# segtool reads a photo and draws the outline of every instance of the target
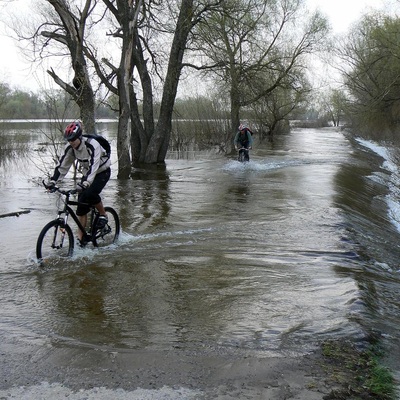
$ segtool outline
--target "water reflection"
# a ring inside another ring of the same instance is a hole
[[[29,146],[24,139],[17,136],[6,135],[0,131],[0,166],[4,168],[11,163],[21,162],[28,153],[29,149]]]
[[[244,204],[248,203],[250,194],[250,188],[251,184],[250,183],[246,178],[246,177],[241,178],[243,179],[239,179],[230,184],[227,188],[227,199],[226,201],[230,203],[231,199],[232,200],[238,203],[242,203]]]
[[[37,275],[40,300],[48,310],[43,319],[43,323],[53,334],[53,340],[69,340],[74,339],[80,342],[101,343],[105,328],[109,333],[110,337],[120,337],[117,326],[109,325],[107,315],[107,295],[108,278],[105,270],[100,270],[93,265],[89,265],[83,270],[64,270],[55,275],[50,273]],[[62,318],[53,319],[57,315]]]
[[[164,163],[163,164],[144,169],[134,169],[131,176],[132,180],[122,180],[117,182],[117,194],[116,199],[122,224],[122,228],[129,232],[151,230],[164,229],[170,212],[170,186],[169,174]]]

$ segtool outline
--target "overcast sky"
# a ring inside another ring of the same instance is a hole
[[[359,19],[362,13],[370,11],[373,9],[382,9],[384,5],[390,2],[397,5],[397,7],[400,11],[400,2],[396,0],[305,0],[311,10],[319,8],[329,19],[334,32],[338,33],[342,33],[346,32],[351,24]],[[13,41],[4,35],[4,30],[0,21],[0,32],[1,48],[3,56],[0,59],[0,82],[7,82],[13,87],[17,87],[26,90],[37,90],[40,86],[29,67],[24,61]],[[16,0],[4,4],[0,10],[3,16],[3,11],[9,7],[14,7],[18,4],[26,3],[31,0]]]
[[[329,18],[333,30],[337,33],[343,33],[347,31],[351,24],[358,20],[362,14],[372,10],[380,10],[390,3],[395,4],[396,0],[333,0],[305,0],[311,10],[318,8]]]

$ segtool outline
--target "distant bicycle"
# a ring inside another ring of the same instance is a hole
[[[80,230],[85,233],[83,240],[88,243],[91,242],[94,247],[105,247],[117,241],[120,231],[120,221],[117,213],[112,207],[105,207],[108,217],[108,222],[103,228],[97,228],[100,215],[94,206],[90,206],[89,219],[89,226],[87,230],[83,227],[75,213],[70,206],[80,204],[76,201],[70,200],[70,196],[77,193],[77,189],[67,190],[63,190],[54,186],[47,186],[44,181],[43,184],[50,192],[57,192],[61,194],[60,199],[63,203],[62,209],[59,209],[57,217],[44,226],[38,237],[36,248],[36,255],[39,262],[42,263],[47,260],[54,257],[65,258],[73,256],[74,247],[74,238],[72,230],[68,223],[69,215],[74,220]]]
[[[238,161],[241,162],[248,162],[250,160],[249,155],[249,149],[243,147],[238,150]]]

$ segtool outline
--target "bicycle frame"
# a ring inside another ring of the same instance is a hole
[[[77,201],[69,200],[70,193],[66,193],[65,196],[64,206],[62,210],[58,210],[58,214],[57,219],[62,221],[63,225],[67,225],[69,216],[71,216],[74,221],[80,230],[89,238],[88,232],[86,232],[86,228],[82,225],[78,217],[74,211],[71,206],[82,204],[88,205],[91,209],[90,214],[90,229],[89,234],[92,230],[92,225],[96,211],[94,206],[89,205],[85,203],[81,203]],[[64,217],[61,216],[65,213]]]

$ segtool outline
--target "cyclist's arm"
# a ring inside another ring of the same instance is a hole
[[[68,144],[65,148],[64,154],[62,156],[58,164],[55,168],[53,175],[50,179],[52,181],[56,182],[64,178],[65,176],[68,172],[72,164],[75,159],[74,152],[72,146]]]

